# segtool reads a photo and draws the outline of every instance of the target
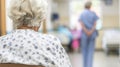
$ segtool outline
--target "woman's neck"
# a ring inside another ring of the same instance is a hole
[[[32,27],[28,27],[23,26],[21,27],[17,28],[19,29],[32,29]]]
[[[30,27],[26,26],[22,26],[17,29],[30,29],[36,31],[40,30],[39,29],[39,27]]]

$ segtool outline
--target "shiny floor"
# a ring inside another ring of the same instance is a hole
[[[93,66],[96,67],[120,67],[120,60],[119,56],[115,55],[109,55],[107,56],[104,52],[100,51],[102,52],[98,51],[100,52],[95,52],[94,58],[94,62]],[[82,62],[82,57],[81,53],[69,53],[69,56],[73,67],[83,67]]]

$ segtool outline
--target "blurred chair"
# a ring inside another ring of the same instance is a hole
[[[40,66],[30,65],[18,64],[0,64],[0,67],[43,67],[45,66]]]

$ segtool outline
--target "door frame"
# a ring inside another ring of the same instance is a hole
[[[6,12],[5,1],[7,0],[0,0],[0,27],[1,33],[0,31],[1,35],[5,35],[6,33]]]

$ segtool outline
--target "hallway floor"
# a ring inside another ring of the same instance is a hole
[[[114,55],[110,55],[106,56],[107,55],[103,52],[95,52],[94,61],[94,62],[93,66],[96,67],[120,67],[120,60],[118,56]],[[81,53],[69,53],[69,55],[71,62],[73,66],[74,67],[83,67],[82,64],[82,57]]]

